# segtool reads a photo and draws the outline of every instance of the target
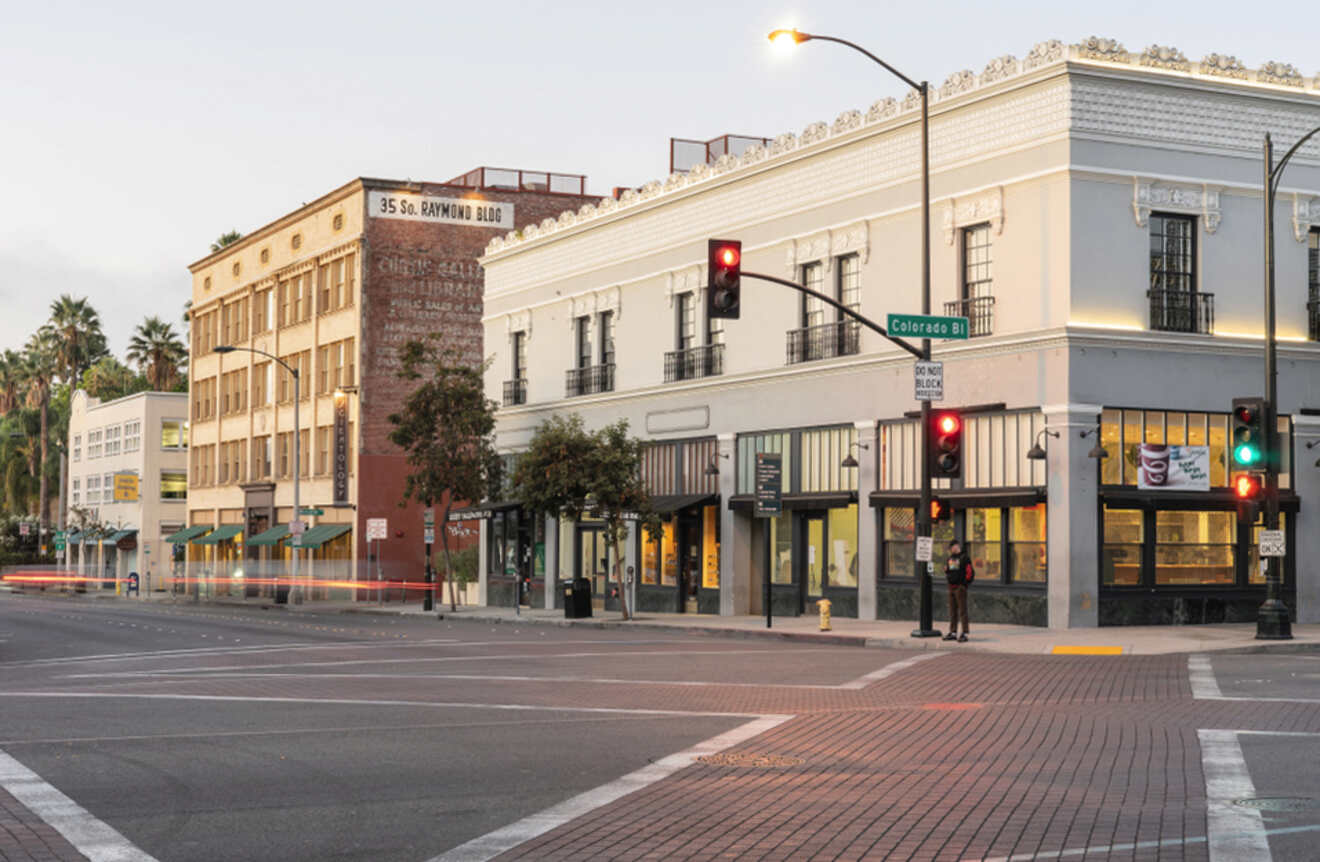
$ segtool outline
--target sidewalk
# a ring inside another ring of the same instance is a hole
[[[1265,653],[1320,652],[1320,624],[1294,625],[1292,641],[1256,641],[1254,623],[1086,628],[1059,630],[1004,624],[974,624],[969,643],[946,642],[936,638],[911,638],[914,621],[832,619],[832,631],[822,633],[816,616],[776,617],[768,630],[764,617],[644,613],[625,623],[616,611],[595,610],[592,619],[565,619],[562,610],[523,609],[517,615],[512,608],[464,606],[453,612],[445,602],[429,613],[422,611],[420,601],[379,605],[366,602],[324,601],[294,605],[273,604],[270,599],[216,598],[202,604],[243,607],[301,614],[382,614],[501,624],[571,626],[604,629],[626,628],[692,632],[733,637],[785,639],[841,645],[923,650],[942,649],[1017,654],[1043,654],[1058,653],[1144,655],[1210,652]],[[159,594],[148,600],[191,605],[191,599]],[[936,620],[935,627],[944,632],[944,624]]]

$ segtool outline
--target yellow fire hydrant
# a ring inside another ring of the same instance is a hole
[[[821,631],[831,631],[831,602],[827,599],[822,599],[818,601],[819,625]]]

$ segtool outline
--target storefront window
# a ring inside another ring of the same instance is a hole
[[[915,511],[907,508],[885,508],[883,512],[884,522],[884,573],[886,577],[913,577],[915,564],[914,531]]]
[[[651,537],[649,533],[643,530],[641,536],[642,560],[641,583],[645,585],[657,585],[659,579],[660,539]]]
[[[1123,468],[1122,483],[1135,485],[1137,481],[1137,473],[1139,466],[1139,458],[1140,444],[1142,440],[1142,411],[1137,411],[1128,410],[1123,412],[1123,441],[1122,450]]]
[[[1164,430],[1165,414],[1159,411],[1145,411],[1145,427],[1144,442],[1152,444],[1162,444],[1166,443]]]
[[[1102,585],[1134,586],[1140,584],[1143,537],[1143,511],[1133,509],[1116,509],[1106,506],[1104,512],[1103,548],[1101,565],[1102,571]]]
[[[1166,511],[1156,511],[1155,578],[1158,585],[1193,585],[1234,583],[1235,579],[1235,546],[1236,540],[1235,513],[1225,511]]]
[[[505,512],[494,512],[487,522],[488,536],[488,560],[487,570],[488,574],[500,575],[504,574],[506,566],[505,521]]]
[[[997,581],[1002,580],[1003,571],[1002,566],[1003,545],[1002,540],[1002,510],[998,508],[974,508],[967,510],[965,532],[967,552],[971,557],[976,576],[983,579]]]
[[[784,511],[777,517],[766,521],[770,528],[771,568],[771,583],[789,585],[793,582],[792,571],[792,517],[790,512]]]
[[[706,589],[719,589],[719,558],[720,548],[718,528],[718,509],[714,506],[708,506],[703,509],[703,558],[702,587]]]
[[[1248,558],[1248,583],[1256,585],[1265,584],[1266,580],[1261,570],[1259,550],[1260,532],[1265,529],[1263,517],[1252,527]],[[1279,527],[1286,535],[1288,514],[1280,512],[1279,517]]]
[[[1228,486],[1227,458],[1227,428],[1229,419],[1227,415],[1213,415],[1208,417],[1208,444],[1210,448],[1210,483],[1212,487]]]
[[[1047,542],[1046,507],[1044,502],[1031,507],[1014,507],[1009,510],[1009,551],[1011,558],[1011,574],[1013,582],[1044,583],[1047,579]]]
[[[853,504],[843,508],[835,508],[828,511],[829,562],[828,577],[828,585],[838,587],[856,587],[858,571],[857,549],[858,535],[858,504]]]
[[[660,542],[661,582],[662,586],[677,586],[679,562],[677,547],[676,526],[672,519],[663,523],[663,532]]]
[[[1101,444],[1108,454],[1101,462],[1101,484],[1110,485],[1121,484],[1121,469],[1123,461],[1120,443],[1119,423],[1120,411],[1116,410],[1105,410],[1102,415],[1100,438]]]

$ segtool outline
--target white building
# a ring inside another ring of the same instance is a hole
[[[186,522],[188,443],[188,397],[186,393],[143,392],[104,403],[79,389],[72,398],[68,437],[68,477],[66,522],[69,526],[68,563],[84,576],[105,575],[107,587],[138,572],[142,591],[168,589],[177,547],[164,540],[183,529]]]
[[[968,542],[980,574],[972,593],[972,618],[1056,626],[1252,619],[1264,593],[1254,552],[1258,528],[1237,525],[1225,440],[1232,397],[1263,394],[1261,142],[1269,130],[1279,153],[1320,123],[1320,81],[1276,62],[1254,70],[1220,54],[1192,61],[1170,47],[1131,53],[1109,39],[1072,45],[1052,41],[951,76],[931,94],[933,312],[969,316],[973,338],[935,342],[934,358],[944,363],[944,402],[967,413],[964,476],[936,491],[955,507],[954,520],[936,527],[937,549],[955,535]],[[634,537],[629,549],[642,608],[760,614],[767,593],[777,613],[811,612],[816,599],[830,597],[836,615],[915,619],[912,530],[919,480],[912,356],[790,289],[743,277],[741,320],[704,320],[707,239],[741,239],[744,270],[804,281],[875,319],[920,311],[919,96],[913,91],[721,159],[491,242],[484,260],[487,393],[501,402],[496,444],[514,454],[551,413],[577,411],[592,428],[623,417],[653,445],[645,472],[671,527],[658,547]],[[1304,147],[1284,174],[1275,214],[1284,526],[1288,536],[1285,593],[1304,621],[1320,621],[1320,473],[1312,446],[1320,437],[1320,139]],[[489,509],[482,567],[487,602],[507,603],[511,570],[545,585],[578,572],[602,584],[596,524],[521,525],[513,502]],[[1141,444],[1207,447],[1209,490],[1158,490],[1138,487]],[[758,451],[783,452],[785,514],[772,520],[751,517],[752,465]],[[1097,428],[1108,457],[1090,458]],[[1045,461],[1025,457],[1034,442],[1047,447]]]

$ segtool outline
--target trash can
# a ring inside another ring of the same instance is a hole
[[[290,585],[286,583],[277,583],[274,592],[274,600],[276,604],[287,604],[290,590]]]
[[[588,618],[592,616],[591,593],[591,586],[590,581],[584,578],[578,578],[571,581],[562,582],[565,618]]]

